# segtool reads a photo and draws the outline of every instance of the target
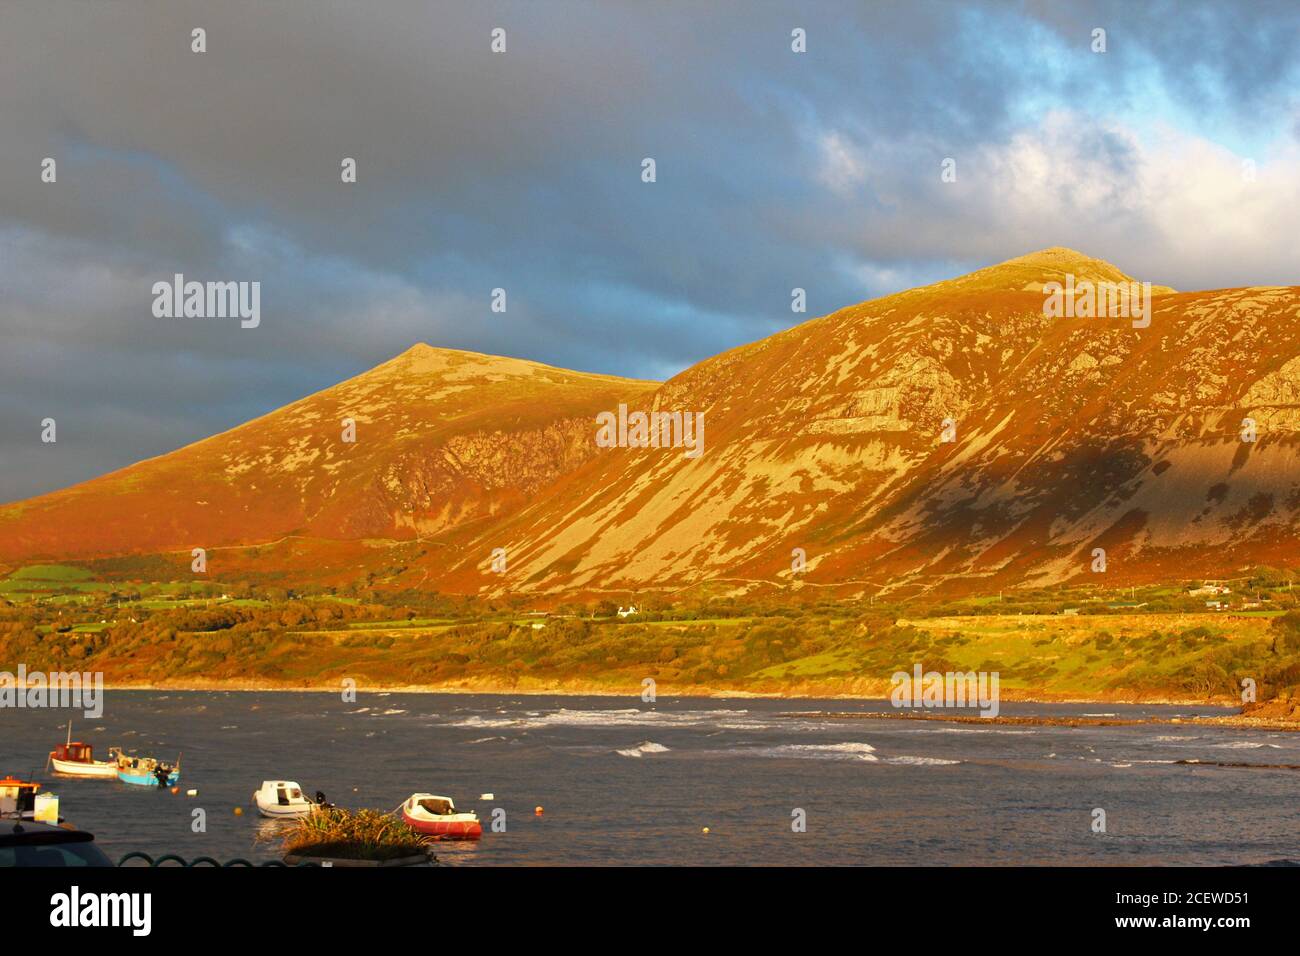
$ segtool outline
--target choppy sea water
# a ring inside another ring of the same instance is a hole
[[[172,760],[183,751],[180,795],[107,781],[64,779],[43,769],[49,749],[64,739],[69,711],[0,710],[0,774],[32,775],[60,796],[62,816],[93,833],[114,859],[129,851],[264,860],[277,856],[273,844],[256,842],[283,824],[260,820],[249,799],[262,779],[291,779],[341,805],[389,810],[416,790],[448,795],[485,821],[482,841],[439,846],[440,862],[456,865],[742,864],[746,865],[1257,864],[1300,859],[1300,771],[1179,765],[1178,760],[1300,764],[1300,734],[1185,725],[1082,727],[979,725],[949,722],[785,717],[803,711],[888,711],[884,701],[665,699],[646,705],[637,698],[362,693],[353,704],[327,693],[108,691],[101,720],[74,719],[74,737],[92,742],[101,759],[111,744]],[[1224,713],[1207,707],[1003,704],[1003,715],[1105,715],[1126,718]],[[1093,833],[1094,808],[1105,810],[1106,833]],[[206,832],[193,832],[194,809],[206,812]],[[504,810],[505,832],[489,830],[496,809]],[[795,810],[805,811],[806,833],[792,830]]]

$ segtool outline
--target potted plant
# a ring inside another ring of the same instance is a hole
[[[431,849],[431,840],[391,815],[368,809],[353,811],[336,807],[327,807],[295,820],[281,834],[281,843],[285,864],[317,863],[335,866],[404,866],[437,863]]]

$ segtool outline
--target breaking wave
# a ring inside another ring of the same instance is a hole
[[[517,716],[491,717],[474,715],[447,722],[454,727],[500,729],[504,728],[527,729],[538,729],[550,727],[625,727],[648,726],[676,727],[715,726],[727,729],[752,730],[770,726],[771,722],[747,717],[748,711],[734,710],[683,711],[677,712],[631,708],[612,710],[573,710],[562,708],[553,712]]]
[[[884,758],[884,763],[896,765],[921,766],[935,766],[960,764],[961,760],[932,757],[905,755]]]
[[[644,741],[635,747],[631,748],[617,750],[616,753],[624,757],[639,758],[646,754],[662,753],[667,752],[671,749],[657,742],[649,741]]]
[[[729,751],[729,753],[745,756],[840,760],[861,760],[874,762],[879,759],[874,755],[875,748],[870,744],[858,742],[847,742],[835,744],[786,744]]]

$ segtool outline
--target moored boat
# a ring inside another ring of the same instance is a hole
[[[71,721],[69,721],[67,743],[58,746],[49,753],[49,760],[55,772],[73,776],[99,778],[115,778],[118,774],[118,764],[114,747],[109,749],[113,759],[104,761],[94,760],[92,745],[71,739]]]
[[[401,805],[401,816],[404,822],[420,833],[444,839],[480,839],[482,832],[480,821],[475,813],[457,811],[451,798],[427,793],[415,793]]]
[[[58,824],[62,822],[62,818],[58,816],[59,800],[57,796],[48,792],[40,792],[40,784],[6,775],[0,782],[0,817],[14,818],[19,820]]]
[[[262,816],[272,818],[292,818],[309,816],[319,805],[306,796],[298,783],[291,781],[268,781],[262,781],[261,787],[253,793],[253,800]]]
[[[31,819],[34,814],[36,796],[40,785],[34,782],[22,780],[11,775],[7,775],[0,779],[0,816]]]
[[[65,745],[60,745],[50,753],[50,761],[55,772],[68,775],[92,778],[115,778],[118,774],[118,764],[116,759],[102,761],[94,759],[91,745],[78,742],[73,742]]]
[[[139,757],[117,752],[117,778],[122,782],[134,785],[168,787],[175,786],[179,780],[180,770],[180,757],[174,766],[150,757]]]

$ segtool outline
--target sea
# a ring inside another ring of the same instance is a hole
[[[1300,764],[1300,734],[1195,724],[1192,718],[1229,712],[1216,707],[1003,703],[1002,716],[1166,718],[1180,723],[1109,726],[1010,725],[871,717],[893,712],[887,701],[604,697],[387,693],[243,692],[167,692],[108,690],[99,720],[64,710],[0,710],[0,772],[38,780],[60,797],[60,812],[116,860],[129,852],[259,862],[279,859],[284,823],[260,819],[250,797],[263,779],[289,779],[341,806],[391,811],[415,791],[447,796],[483,821],[482,840],[438,845],[438,863],[451,866],[770,865],[1252,865],[1300,861],[1300,770],[1266,768],[1266,764]],[[70,717],[74,737],[91,743],[102,760],[111,746],[182,763],[179,793],[103,780],[63,778],[45,768],[48,750],[65,740]]]

